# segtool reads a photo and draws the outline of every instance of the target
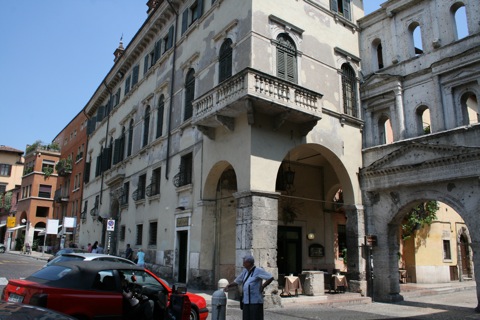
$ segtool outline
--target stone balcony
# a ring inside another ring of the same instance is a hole
[[[322,116],[321,100],[322,94],[304,88],[295,84],[252,69],[247,68],[217,86],[194,101],[193,106],[193,115],[192,124],[213,140],[215,127],[223,126],[229,130],[234,132],[234,118],[247,112],[250,125],[255,122],[255,114],[260,113],[269,116],[272,120],[273,129],[277,130],[287,121],[297,125],[302,135],[306,135],[316,124]]]

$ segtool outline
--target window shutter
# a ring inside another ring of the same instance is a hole
[[[145,147],[148,143],[150,118],[150,109],[148,108],[145,115],[144,119],[144,123],[143,140],[142,147]]]
[[[139,65],[135,65],[137,66],[134,66],[132,74],[132,87],[138,82],[139,76]]]
[[[286,79],[289,81],[294,82],[296,81],[296,60],[294,55],[290,53],[288,53],[286,54],[287,64],[286,66],[287,70],[287,75]]]
[[[286,78],[285,57],[285,53],[281,48],[277,46],[277,77],[284,79]]]
[[[97,156],[96,160],[96,164],[95,175],[96,177],[100,175],[101,173],[102,162],[102,158],[101,154]]]
[[[115,140],[114,145],[113,159],[113,163],[114,165],[120,162],[120,154],[121,138],[119,138]]]
[[[194,99],[195,91],[194,93],[195,85],[194,70],[192,69],[188,72],[186,82],[185,104],[184,121],[192,117],[193,113],[193,106],[192,104]]]
[[[330,0],[330,9],[335,12],[338,12],[338,5],[337,0]],[[338,0],[341,1],[343,0]]]
[[[160,58],[161,52],[161,42],[160,40],[155,43],[154,54],[154,63],[153,61],[152,65]]]
[[[127,94],[130,90],[130,86],[131,76],[129,76],[126,78],[125,85],[125,94]]]
[[[173,40],[174,26],[172,25],[169,30],[168,35],[167,49],[170,49],[171,48],[173,44]]]
[[[188,8],[184,10],[182,14],[182,27],[181,34],[183,35],[187,29],[188,27],[188,16],[189,10]]]
[[[350,7],[350,0],[343,0],[343,14],[346,19],[351,20]],[[339,1],[341,0],[337,0]]]
[[[164,102],[163,97],[162,97],[159,102],[159,104],[157,114],[157,123],[156,138],[159,138],[163,133],[163,129],[164,111]]]
[[[97,110],[97,117],[96,115],[97,122],[101,122],[104,119],[105,115],[105,106],[99,106]]]
[[[144,58],[144,72],[142,73],[146,74],[149,68],[148,64],[149,60],[149,54],[147,54]]]
[[[231,39],[226,39],[223,43],[220,49],[219,66],[219,82],[221,82],[228,78],[232,75],[232,49],[231,47],[232,43]]]
[[[96,125],[96,116],[91,117],[93,118],[88,119],[87,126],[87,135],[88,135],[92,134],[95,129]]]
[[[203,14],[203,0],[198,0],[197,5],[197,9],[198,13],[197,18],[200,18]]]

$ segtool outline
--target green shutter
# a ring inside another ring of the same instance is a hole
[[[188,8],[184,10],[182,14],[182,27],[181,34],[183,35],[187,29],[188,27],[188,14],[189,10]]]

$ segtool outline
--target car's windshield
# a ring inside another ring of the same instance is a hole
[[[136,283],[136,284],[144,286],[157,286],[163,288],[163,287],[159,281],[145,271],[131,270],[121,270],[126,279],[130,282]]]

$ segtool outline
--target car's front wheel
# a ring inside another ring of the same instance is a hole
[[[5,253],[5,247],[0,247],[0,253]]]
[[[190,320],[199,320],[199,316],[197,312],[194,308],[192,308],[190,314]]]

